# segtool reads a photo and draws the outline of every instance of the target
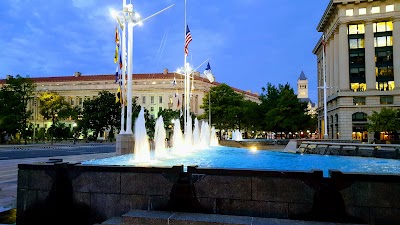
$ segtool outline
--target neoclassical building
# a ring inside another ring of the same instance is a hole
[[[313,53],[317,56],[318,80],[318,86],[323,86],[324,82],[323,63],[323,50],[325,46],[325,69],[327,88],[327,121],[324,121],[324,101],[323,90],[319,88],[318,97],[318,118],[320,135],[325,133],[324,127],[326,122],[329,139],[340,139],[349,140],[354,139],[365,141],[373,139],[373,134],[367,131],[368,116],[384,107],[391,108],[400,108],[400,1],[396,0],[331,0],[324,13],[317,27],[317,31],[324,34],[313,49]],[[382,132],[381,139],[386,138]],[[325,42],[323,39],[325,34]]]
[[[35,99],[43,92],[49,91],[56,92],[63,97],[73,106],[82,106],[85,100],[97,98],[99,92],[105,90],[113,93],[117,92],[118,85],[115,81],[115,74],[97,75],[85,75],[77,72],[70,76],[41,77],[31,78],[37,86],[34,98],[28,105],[28,109],[34,110],[30,121],[38,128],[44,127],[46,129],[51,126],[51,121],[44,120],[42,116],[38,113],[39,105],[35,103]],[[163,73],[133,74],[133,83],[132,90],[137,103],[149,110],[151,116],[155,118],[160,110],[165,109],[179,110],[182,106],[184,97],[184,77],[176,73],[170,73],[168,69],[164,69]],[[217,82],[212,83],[198,72],[196,72],[193,81],[193,91],[190,103],[191,111],[196,115],[204,114],[204,110],[200,108],[203,102],[203,98],[209,91],[211,87],[221,84]],[[243,91],[236,88],[232,88],[238,93],[243,94],[246,99],[256,102],[259,102],[258,94],[250,91]],[[74,124],[73,120],[66,120],[65,122],[71,129]],[[0,80],[0,87],[6,83],[6,79]]]

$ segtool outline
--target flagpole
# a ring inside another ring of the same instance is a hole
[[[188,89],[190,84],[189,83],[187,67],[186,62],[187,64],[187,56],[185,52],[184,55],[184,62],[185,78],[184,93],[185,91],[184,105],[185,103],[184,122],[184,133],[187,134],[188,132],[187,123],[189,107],[188,96],[189,98]],[[185,0],[184,3],[184,45],[185,47],[186,41],[187,23],[187,17],[186,19],[187,9],[187,1]]]
[[[125,47],[126,41],[126,22],[127,21],[123,20],[121,44],[122,48],[121,59],[122,57],[122,63],[121,78],[119,81],[118,85],[121,85],[121,95],[122,100],[121,109],[121,127],[120,134],[124,134],[125,132],[125,114],[126,94],[125,82],[126,70],[126,45]],[[126,0],[123,0],[123,9],[125,8],[126,4]],[[125,12],[123,12],[124,17],[125,16]]]
[[[323,34],[323,52],[322,56],[323,62],[323,79],[324,85],[323,83],[324,97],[324,134],[324,139],[328,139],[327,124],[328,123],[327,118],[327,93],[326,76],[326,70],[325,65],[326,67],[325,56],[325,47],[326,43],[325,38],[325,34]]]

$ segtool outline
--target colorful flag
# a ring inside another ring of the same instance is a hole
[[[116,84],[117,83],[119,79],[119,73],[118,75],[119,70],[117,65],[116,70],[115,77],[116,75],[115,80]]]
[[[188,54],[188,46],[191,41],[192,41],[192,37],[188,26],[188,24],[186,28],[185,44],[184,50],[186,57]]]
[[[119,66],[122,71],[122,69],[123,66],[121,54],[119,54]]]
[[[212,73],[211,68],[209,63],[208,63],[206,68],[204,72],[204,74],[211,83],[213,83],[215,79],[213,74]]]
[[[325,40],[325,35],[323,35],[322,38],[323,52],[324,55],[326,55],[326,44],[327,44]]]
[[[116,26],[115,36],[116,50],[115,49],[114,63],[117,63],[118,61],[119,44],[119,36],[118,29]]]
[[[118,87],[116,97],[116,103],[120,102],[121,106],[123,104],[123,100],[121,90],[121,88],[118,84]]]
[[[180,106],[180,102],[178,97],[177,108],[181,107]]]

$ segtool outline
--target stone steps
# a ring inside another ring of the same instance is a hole
[[[187,224],[194,225],[333,225],[338,223],[323,222],[307,221],[293,220],[270,218],[265,218],[242,216],[212,214],[191,213],[159,211],[137,210],[133,210],[119,217],[114,217],[100,224],[103,225],[183,225]]]

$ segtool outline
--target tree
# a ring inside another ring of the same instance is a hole
[[[231,87],[226,84],[222,84],[217,86],[210,89],[210,93],[207,93],[203,99],[203,103],[200,107],[206,111],[200,118],[204,119],[208,118],[209,112],[209,94],[211,94],[211,112],[212,122],[217,129],[231,129],[240,128],[243,117],[242,102],[243,104],[244,99],[243,95],[236,93]]]
[[[368,125],[368,131],[371,132],[375,132],[375,138],[378,139],[380,138],[379,135],[380,132],[388,132],[395,133],[395,135],[399,129],[400,131],[400,119],[399,115],[400,113],[398,110],[394,109],[386,108],[382,108],[380,112],[373,111],[372,115],[368,117],[369,124]]]
[[[67,102],[63,96],[61,96],[54,92],[45,92],[39,97],[40,105],[40,114],[46,119],[51,119],[52,123],[51,136],[51,144],[53,144],[53,140],[56,122],[57,122],[70,116],[71,114],[71,107],[69,103]]]
[[[36,86],[33,81],[28,78],[24,78],[17,74],[16,78],[10,78],[6,80],[6,85],[3,86],[0,91],[0,131],[15,135],[16,133],[20,133],[26,144],[27,142],[28,130],[29,126],[28,121],[29,117],[32,115],[32,111],[27,109],[28,103],[32,96]]]
[[[268,82],[267,88],[263,88],[263,92],[267,92],[261,95],[260,99],[262,102],[260,106],[261,107],[260,111],[266,113],[262,115],[264,128],[265,130],[287,132],[304,130],[309,129],[310,125],[311,116],[306,114],[307,104],[300,101],[294,93],[293,87],[292,89],[289,84],[281,85],[277,88],[272,85]]]
[[[77,120],[79,126],[86,134],[88,129],[94,131],[94,138],[97,139],[98,134],[108,128],[108,129],[112,130],[117,128],[120,124],[120,117],[121,113],[120,104],[115,102],[115,94],[111,93],[107,91],[99,92],[98,97],[92,100],[88,100],[84,101],[83,108],[80,113],[79,108],[75,108],[74,113],[74,117],[77,118],[81,114],[82,116],[81,120]]]

